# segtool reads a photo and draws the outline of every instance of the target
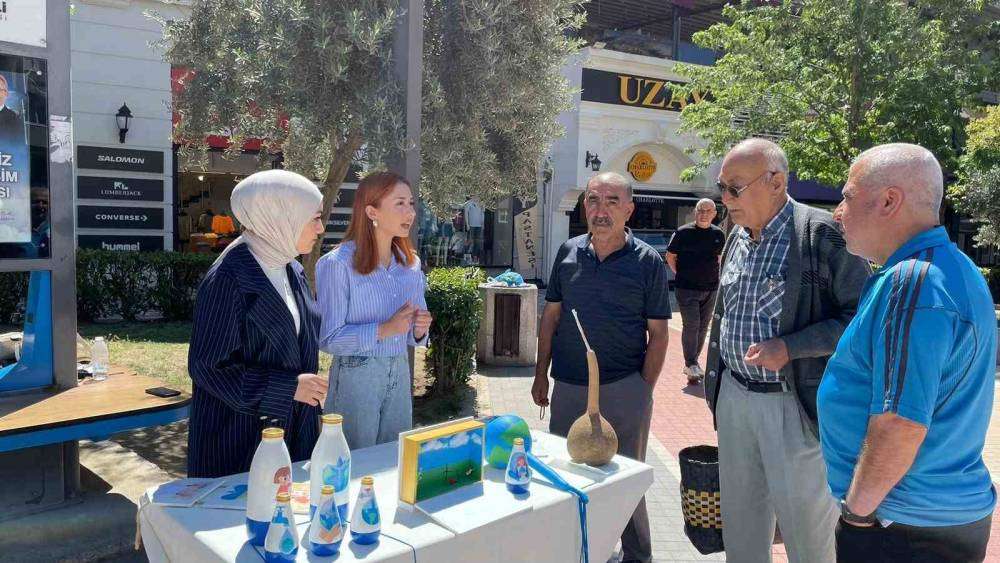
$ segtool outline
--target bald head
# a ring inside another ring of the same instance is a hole
[[[751,138],[740,142],[728,152],[723,162],[734,160],[756,160],[765,162],[768,170],[781,173],[787,177],[789,168],[787,157],[780,146],[769,140],[757,138]]]
[[[697,202],[695,208],[697,212],[697,210],[710,209],[715,210],[716,206],[715,202],[711,199],[707,198],[702,198]]]
[[[633,188],[631,182],[621,174],[613,172],[604,172],[591,177],[587,184],[587,191],[598,185],[614,187],[622,190],[626,201],[632,201],[633,195]]]
[[[894,143],[874,147],[865,151],[857,157],[851,167],[849,175],[861,189],[874,190],[892,186],[904,191],[912,212],[937,219],[943,195],[943,175],[940,165],[932,153],[925,148],[917,145],[904,143]]]

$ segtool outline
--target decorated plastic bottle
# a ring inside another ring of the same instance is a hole
[[[379,541],[380,529],[380,515],[374,491],[374,480],[372,476],[364,476],[361,481],[361,489],[354,507],[350,525],[351,534],[354,542],[364,545],[375,543]]]
[[[338,414],[327,414],[322,416],[322,430],[312,453],[310,464],[310,515],[314,515],[324,485],[334,486],[335,501],[341,521],[346,521],[348,516],[349,488],[351,469],[351,453],[343,432],[343,417]]]
[[[312,519],[309,531],[309,543],[311,552],[318,556],[332,556],[338,553],[344,534],[343,522],[340,517],[335,501],[335,493],[333,485],[322,485],[320,501]]]
[[[292,484],[291,463],[290,456],[284,441],[284,431],[279,428],[265,428],[262,432],[262,439],[252,459],[248,480],[246,525],[251,545],[263,546],[275,508],[275,496],[280,492],[290,493]]]
[[[514,439],[513,446],[505,474],[505,482],[508,489],[511,493],[518,494],[524,494],[528,492],[528,488],[531,481],[531,471],[525,449],[523,438],[518,437]]]
[[[265,558],[265,563],[273,563],[294,562],[297,554],[299,540],[291,504],[291,495],[287,492],[278,492],[276,496],[274,511],[266,535],[264,544]]]

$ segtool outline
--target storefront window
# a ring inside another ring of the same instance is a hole
[[[463,204],[451,206],[444,217],[437,217],[426,205],[420,204],[420,225],[417,241],[422,263],[430,268],[452,266],[478,266],[488,268],[510,268],[513,261],[513,235],[512,200],[505,200],[494,210],[486,209],[474,198],[467,198]]]
[[[47,99],[47,74],[45,60],[0,54],[0,258],[45,258],[49,256],[50,225],[49,204],[50,200],[48,176],[49,150]]]

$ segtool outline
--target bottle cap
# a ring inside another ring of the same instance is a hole
[[[342,424],[343,420],[343,416],[339,414],[334,414],[325,414],[321,416],[322,423],[325,425],[328,424],[332,425],[337,424]]]
[[[373,476],[366,476],[362,478],[361,483],[364,486],[371,486],[374,484],[374,480]]]
[[[276,501],[282,503],[286,502],[290,502],[291,498],[291,497],[290,493],[286,492],[279,492],[276,496]]]
[[[274,427],[265,428],[262,432],[262,439],[281,439],[284,437],[284,433],[283,429]]]
[[[326,495],[330,495],[334,494],[334,487],[331,485],[323,485],[321,489],[321,494]]]
[[[523,438],[519,437],[515,437],[517,438],[514,438],[513,443],[515,446],[523,446],[524,442]]]

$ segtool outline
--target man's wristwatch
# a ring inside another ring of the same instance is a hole
[[[877,524],[877,519],[874,512],[865,516],[861,516],[856,514],[851,511],[845,499],[840,500],[841,517],[843,521],[849,524],[863,526]]]

